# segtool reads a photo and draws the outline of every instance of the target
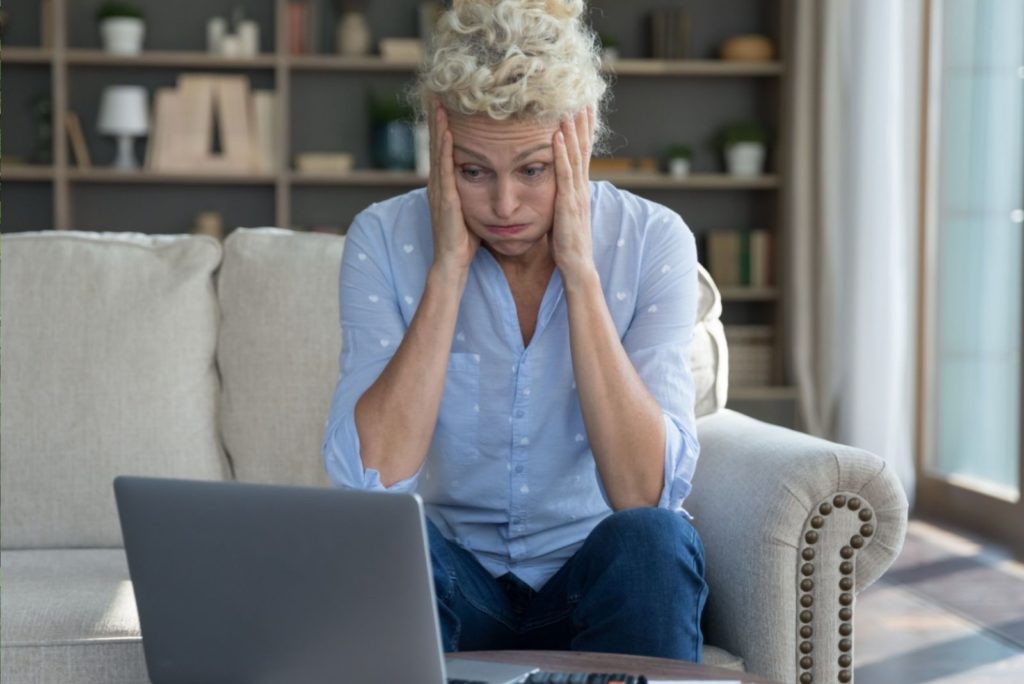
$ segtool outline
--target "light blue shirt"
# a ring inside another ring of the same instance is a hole
[[[440,411],[429,452],[419,472],[388,490],[420,493],[430,518],[446,536],[468,550],[496,577],[511,572],[537,590],[576,552],[593,528],[611,512],[587,437],[573,373],[566,300],[559,271],[555,270],[542,299],[534,335],[525,349],[514,301],[500,265],[483,246],[474,257],[460,305]],[[625,351],[663,412],[665,429],[664,484],[658,506],[678,511],[689,492],[699,450],[695,427],[693,381],[688,363],[697,303],[697,261],[694,236],[676,212],[600,181],[592,184],[593,250],[605,298]],[[411,323],[423,292],[433,253],[431,221],[424,188],[375,204],[357,215],[347,234],[340,277],[340,313],[343,343],[339,378],[325,432],[322,455],[332,483],[352,489],[384,490],[378,471],[362,466],[353,406],[384,370]]]

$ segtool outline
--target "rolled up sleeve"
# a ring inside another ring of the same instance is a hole
[[[664,482],[658,507],[679,511],[689,492],[699,453],[699,443],[696,436],[695,391],[689,360],[696,316],[698,293],[696,245],[693,234],[678,215],[666,209],[650,219],[652,223],[644,248],[636,313],[623,339],[624,347],[638,373],[661,408],[665,427]]]
[[[414,490],[419,473],[386,488],[381,481],[379,472],[362,464],[360,440],[354,414],[357,401],[378,378],[394,354],[405,333],[406,325],[401,315],[392,279],[387,249],[381,226],[370,214],[363,212],[356,217],[346,237],[339,282],[339,301],[342,347],[339,366],[340,370],[325,428],[322,455],[328,477],[334,485],[347,489],[380,490],[406,492]]]

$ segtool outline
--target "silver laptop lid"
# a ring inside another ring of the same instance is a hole
[[[296,682],[412,682],[436,684],[444,683],[444,669],[421,501],[418,496],[234,483],[119,477],[114,484],[128,562],[137,602],[148,673],[153,684]]]

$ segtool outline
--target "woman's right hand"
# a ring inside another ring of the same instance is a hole
[[[467,273],[481,240],[469,230],[465,222],[455,181],[452,134],[448,127],[446,113],[440,102],[435,100],[433,113],[428,117],[429,123],[431,160],[427,191],[432,223],[434,247],[434,265],[458,275]]]

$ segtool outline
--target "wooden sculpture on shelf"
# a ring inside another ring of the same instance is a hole
[[[273,94],[262,91],[250,93],[248,78],[241,76],[194,74],[186,73],[179,76],[177,87],[158,89],[156,95],[154,133],[151,137],[151,148],[147,156],[147,166],[152,171],[239,174],[269,172],[273,167],[273,144],[265,144],[272,140]]]

